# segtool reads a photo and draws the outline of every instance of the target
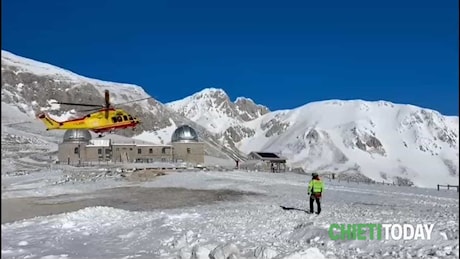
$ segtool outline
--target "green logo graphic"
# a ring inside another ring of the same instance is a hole
[[[329,238],[332,240],[399,240],[430,240],[432,231],[434,227],[434,224],[418,224],[414,225],[410,224],[340,224],[335,223],[330,225],[329,230]]]

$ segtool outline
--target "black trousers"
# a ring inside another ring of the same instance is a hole
[[[311,195],[310,198],[310,212],[313,213],[314,211],[314,203],[316,200],[317,210],[318,215],[321,211],[321,206],[320,197],[317,197],[313,195]]]

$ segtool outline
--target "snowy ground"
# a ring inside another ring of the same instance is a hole
[[[7,215],[10,220],[2,224],[2,258],[210,258],[238,257],[243,258],[408,258],[459,258],[459,201],[457,192],[392,186],[343,183],[326,181],[326,192],[323,199],[323,212],[319,216],[307,214],[302,210],[307,209],[306,183],[308,176],[293,173],[229,172],[170,172],[165,175],[137,181],[128,181],[119,175],[90,169],[54,169],[50,168],[22,175],[2,174],[2,218]],[[331,241],[328,236],[328,228],[331,223],[434,223],[433,240],[408,242],[392,241]],[[21,207],[28,209],[28,215],[21,216]],[[31,218],[34,210],[41,216]],[[281,206],[294,209],[284,211]]]

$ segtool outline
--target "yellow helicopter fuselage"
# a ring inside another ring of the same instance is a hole
[[[45,113],[38,115],[38,118],[42,120],[46,126],[48,130],[60,130],[79,129],[83,129],[90,130],[96,133],[99,133],[111,131],[117,129],[133,128],[137,126],[140,122],[139,120],[121,109],[102,109],[98,111],[87,115],[83,117],[60,122],[53,119]]]

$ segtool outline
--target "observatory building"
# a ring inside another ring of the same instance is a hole
[[[86,161],[87,156],[86,155],[86,147],[90,142],[92,138],[91,133],[87,130],[67,130],[64,134],[63,138],[63,142],[59,145],[58,160],[62,163],[73,164]]]
[[[127,163],[172,162],[184,162],[196,165],[204,163],[204,143],[199,141],[198,135],[194,129],[187,125],[184,125],[177,128],[172,135],[170,144],[156,144],[123,137],[113,138],[102,138],[92,139],[91,133],[87,130],[68,130],[64,133],[63,142],[59,144],[58,157],[59,163],[76,165],[81,164],[108,162],[117,163]]]
[[[198,164],[204,163],[204,144],[201,142],[199,142],[198,136],[194,129],[187,125],[184,125],[177,128],[174,132],[171,138],[171,144],[173,148],[173,161],[178,161],[192,162]]]

